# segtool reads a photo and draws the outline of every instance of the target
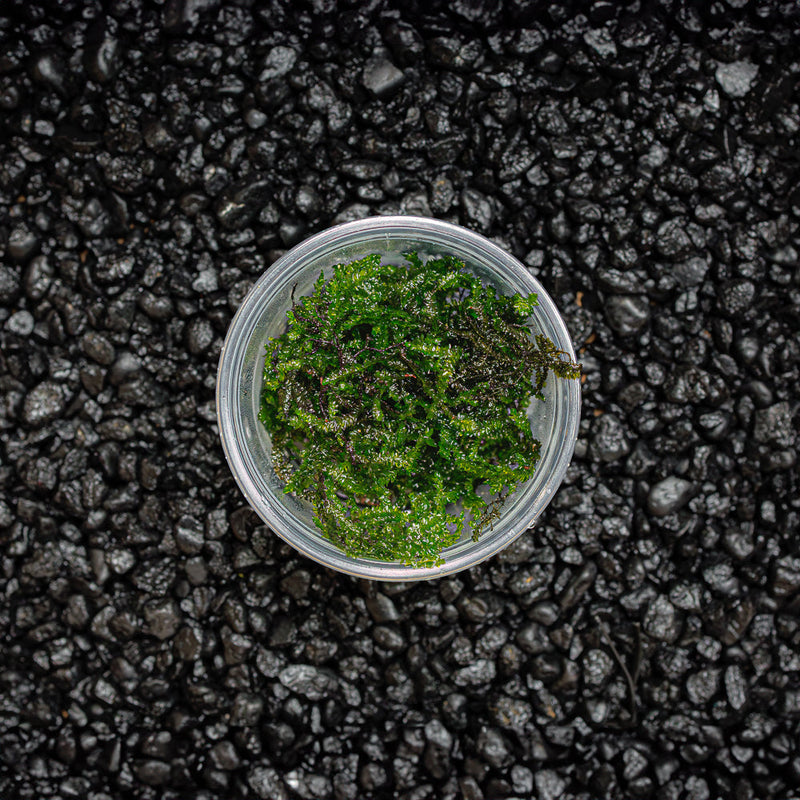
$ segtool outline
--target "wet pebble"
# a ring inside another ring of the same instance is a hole
[[[426,742],[427,742],[423,758],[424,766],[434,779],[445,779],[450,773],[451,764],[450,757],[450,752],[453,745],[453,737],[441,722],[437,720],[431,720],[424,728]]]
[[[748,693],[747,683],[741,667],[737,664],[733,664],[725,670],[724,677],[724,683],[726,695],[729,703],[734,710],[739,711],[746,705]]]
[[[384,623],[397,621],[400,617],[396,607],[392,600],[383,593],[377,592],[368,597],[366,601],[367,608],[373,619],[378,623]]]
[[[150,786],[162,786],[168,782],[171,774],[171,769],[169,764],[163,761],[152,759],[141,761],[133,763],[133,772],[137,779],[143,783]]]
[[[212,269],[200,270],[196,279],[192,283],[192,289],[201,294],[209,294],[217,291],[219,284],[218,276],[216,270]]]
[[[651,487],[647,497],[647,507],[651,514],[658,516],[664,516],[680,509],[688,502],[692,495],[694,488],[691,482],[671,475]]]
[[[535,778],[535,783],[538,796],[542,800],[557,800],[562,797],[567,787],[567,783],[555,770],[549,769],[536,771]]]
[[[666,597],[660,595],[648,606],[643,623],[643,629],[650,637],[663,642],[672,643],[678,638],[681,628],[681,621],[678,611]]]
[[[209,753],[209,757],[212,764],[218,769],[228,771],[237,770],[241,765],[241,760],[232,742],[228,741],[221,741],[212,747]]]
[[[35,319],[29,311],[23,310],[14,313],[6,320],[5,327],[9,332],[19,336],[26,337],[33,332],[35,324]]]
[[[404,73],[388,60],[380,58],[374,58],[369,61],[363,71],[362,80],[363,85],[377,98],[383,99],[394,93],[402,84],[404,80]]]
[[[296,600],[302,600],[307,596],[311,582],[311,574],[306,570],[296,570],[281,580],[280,585],[281,590],[285,592]]]
[[[26,295],[33,300],[39,300],[46,295],[51,285],[54,273],[52,265],[49,259],[43,255],[33,257],[26,267],[24,281]],[[2,298],[2,277],[0,277],[0,298]]]
[[[726,282],[720,289],[719,293],[721,306],[727,314],[734,316],[750,308],[756,293],[756,288],[753,282],[747,279],[737,279]]]
[[[477,659],[474,663],[458,670],[453,675],[453,683],[458,687],[467,687],[484,685],[489,683],[494,679],[496,672],[496,668],[493,661],[486,659]]]
[[[631,451],[627,433],[619,419],[611,414],[603,414],[597,421],[594,427],[594,433],[591,439],[590,450],[594,458],[602,462],[612,462],[625,456]]]
[[[175,529],[175,540],[178,547],[182,552],[188,555],[193,555],[198,553],[202,550],[204,542],[203,528],[200,522],[196,518],[189,515],[184,515],[179,519]]]
[[[197,317],[192,319],[187,327],[187,332],[186,336],[187,346],[190,352],[195,355],[199,355],[206,351],[214,340],[214,332],[209,320],[204,317]]]
[[[709,702],[716,693],[719,687],[720,681],[720,669],[705,669],[688,676],[686,683],[686,690],[690,701],[695,705],[702,706]]]
[[[88,37],[88,46],[84,54],[84,59],[87,71],[92,78],[100,83],[106,83],[114,78],[119,69],[120,63],[120,44],[118,39],[112,32],[111,20],[104,23],[95,23]]]
[[[320,700],[327,697],[328,693],[336,689],[337,683],[334,676],[313,666],[299,664],[286,667],[279,675],[280,682],[288,689],[312,700]]]
[[[561,605],[562,609],[567,609],[572,607],[580,601],[593,584],[597,575],[597,567],[593,561],[587,561],[577,572],[565,589],[561,597]]]
[[[594,649],[587,652],[584,657],[583,664],[583,671],[584,679],[588,685],[596,687],[603,685],[612,674],[614,663],[611,657],[603,651],[598,649]]]
[[[126,277],[132,273],[135,265],[135,260],[133,256],[125,255],[104,255],[97,259],[95,270],[95,278],[100,283],[109,285],[114,284],[118,286]]]
[[[264,179],[257,178],[243,181],[225,190],[216,206],[216,216],[220,224],[224,229],[233,230],[239,230],[252,221],[264,204],[270,197],[272,190],[270,183]]]
[[[754,439],[759,442],[773,444],[782,448],[792,447],[796,438],[796,433],[792,421],[792,411],[788,402],[781,402],[762,409],[756,410],[753,434]]]
[[[264,700],[259,696],[249,692],[241,692],[235,697],[231,714],[231,725],[235,727],[251,727],[257,724],[263,712],[264,706]]]
[[[192,661],[199,655],[200,649],[200,641],[192,628],[188,627],[184,627],[179,630],[174,640],[175,653],[179,659]]]
[[[11,303],[16,297],[20,289],[21,282],[18,271],[5,265],[0,265],[0,301],[6,304]]]
[[[277,45],[272,47],[264,58],[262,64],[261,71],[258,77],[262,82],[277,78],[281,78],[290,72],[296,63],[298,55],[296,49],[288,46]]]
[[[614,296],[608,299],[605,304],[605,311],[609,324],[615,331],[624,336],[630,335],[638,332],[646,325],[650,315],[649,303],[646,297],[633,295],[627,296]]]
[[[318,212],[321,205],[321,199],[317,191],[312,186],[304,185],[298,188],[295,198],[295,205],[300,212],[305,215],[312,215]]]
[[[39,427],[48,423],[59,417],[66,407],[70,397],[70,393],[64,385],[51,381],[44,381],[31,390],[25,397],[22,413],[23,420],[28,426]]]
[[[492,728],[485,728],[480,733],[476,745],[478,752],[489,765],[496,768],[506,767],[513,762],[513,754],[509,743],[504,736],[499,730]]]
[[[147,633],[161,640],[171,638],[177,631],[181,622],[181,615],[179,609],[173,600],[169,599],[150,601],[144,608],[144,617],[147,627]]]
[[[609,32],[603,28],[594,28],[584,33],[584,40],[592,51],[603,59],[610,59],[617,55],[617,49],[613,38]]]
[[[800,558],[786,556],[779,559],[775,562],[773,577],[771,583],[772,590],[775,596],[783,598],[791,596],[800,590]]]
[[[39,248],[41,243],[39,238],[34,231],[30,229],[27,225],[22,224],[14,227],[8,236],[7,248],[7,252],[11,259],[17,262],[27,262],[36,252]]]
[[[372,792],[383,787],[387,783],[388,777],[386,770],[379,763],[367,763],[359,770],[358,782],[360,787],[367,792]]]
[[[107,366],[113,363],[115,356],[115,351],[114,347],[108,339],[102,335],[93,331],[85,333],[81,341],[81,345],[84,352],[88,357],[100,364]]]
[[[722,89],[730,98],[744,98],[750,91],[758,73],[758,66],[748,61],[736,61],[731,63],[722,63],[717,66],[715,74],[717,81]]]
[[[466,219],[470,224],[480,231],[486,232],[490,227],[494,217],[494,211],[488,199],[482,193],[475,189],[466,189],[461,194],[461,206]]]
[[[656,246],[660,254],[671,260],[680,261],[690,254],[693,244],[680,219],[672,219],[661,224],[658,229],[656,237]]]

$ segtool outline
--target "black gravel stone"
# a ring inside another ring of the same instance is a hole
[[[672,219],[660,224],[656,236],[656,245],[659,253],[669,259],[678,261],[686,257],[691,252],[692,246],[691,240],[685,229],[683,222],[679,219]]]
[[[311,574],[305,570],[297,570],[281,580],[280,588],[289,595],[296,600],[302,600],[307,596],[311,581]]]
[[[235,698],[231,714],[231,725],[235,727],[243,727],[248,728],[257,724],[263,712],[264,707],[264,703],[263,699],[256,695],[246,692],[240,692]]]
[[[758,73],[758,66],[748,61],[743,60],[730,63],[719,63],[715,72],[716,80],[725,94],[732,98],[740,98],[746,96],[750,91]]]
[[[535,776],[535,783],[538,797],[544,800],[555,800],[563,796],[568,784],[566,780],[560,776],[558,772],[550,769],[538,770]]]
[[[135,258],[130,255],[120,255],[108,256],[104,255],[99,258],[95,268],[94,276],[98,283],[117,286],[123,280],[133,272],[135,265]]]
[[[593,457],[601,462],[611,462],[626,456],[630,451],[630,447],[625,429],[620,421],[616,416],[609,414],[603,414],[596,422],[591,442],[591,452]]]
[[[87,36],[87,47],[84,54],[84,59],[87,71],[92,78],[100,83],[106,83],[114,78],[120,68],[120,42],[115,34],[117,28],[116,21],[111,19],[103,20],[94,23]]]
[[[494,210],[491,203],[485,195],[476,189],[465,189],[461,195],[461,206],[465,217],[471,226],[480,231],[489,231],[494,217]]]
[[[589,561],[581,567],[567,586],[561,598],[561,607],[567,609],[572,607],[577,604],[594,583],[597,573],[597,568],[594,562]]]
[[[671,476],[660,481],[651,488],[647,497],[647,507],[651,514],[658,516],[664,516],[680,509],[688,502],[693,493],[693,484],[689,481]]]
[[[793,447],[796,437],[795,428],[792,423],[792,411],[788,402],[781,402],[762,409],[758,409],[755,413],[755,422],[753,434],[755,440],[764,443],[770,443],[783,448]]]
[[[265,179],[250,179],[225,191],[217,204],[216,215],[219,222],[224,229],[236,230],[242,228],[250,222],[261,210],[266,200],[271,196],[272,188],[269,181]]]
[[[374,58],[367,63],[364,69],[362,77],[362,83],[375,97],[383,99],[388,97],[396,91],[402,84],[404,80],[404,73],[388,60],[383,58]]]
[[[19,311],[12,314],[7,320],[5,324],[5,329],[18,336],[25,337],[29,336],[33,331],[35,327],[35,319],[31,313],[27,311]]]
[[[681,631],[681,622],[679,613],[670,600],[663,596],[659,596],[648,606],[643,622],[643,629],[646,634],[656,640],[671,643],[676,641]]]
[[[207,319],[203,317],[196,317],[190,321],[187,327],[186,340],[188,349],[191,354],[198,355],[204,353],[209,347],[213,341],[214,337],[214,333],[211,322]]]
[[[133,772],[137,779],[148,786],[161,786],[168,782],[171,774],[171,769],[168,763],[162,761],[151,759],[135,762],[133,762]]]
[[[618,333],[624,336],[630,335],[638,332],[647,324],[650,314],[649,304],[647,298],[643,296],[632,295],[628,296],[612,296],[606,301],[605,310],[609,325]]]
[[[70,392],[63,384],[48,380],[37,385],[25,396],[22,414],[22,418],[25,423],[33,427],[40,427],[56,419],[63,413],[70,399]]]
[[[198,553],[202,550],[204,542],[203,529],[201,523],[195,518],[189,515],[184,515],[178,521],[175,531],[175,540],[178,547],[182,552],[188,555],[193,555]]]
[[[144,617],[147,627],[147,632],[159,639],[167,639],[174,635],[180,625],[180,612],[174,600],[167,599],[159,601],[151,601],[144,607]]]
[[[209,752],[210,760],[214,767],[226,771],[237,770],[241,765],[241,761],[233,744],[229,741],[222,741],[213,746]]]
[[[754,299],[756,291],[756,287],[752,281],[747,279],[737,279],[726,282],[720,291],[720,300],[723,310],[732,316],[745,312],[751,305]]]
[[[88,357],[102,365],[107,366],[113,363],[115,359],[115,351],[114,347],[109,340],[102,335],[92,331],[85,333],[81,341],[82,348],[84,352]]]
[[[513,761],[513,756],[510,744],[503,734],[498,730],[494,728],[488,728],[481,731],[476,744],[477,750],[489,766],[499,768],[507,766]]]
[[[398,64],[404,67],[410,66],[421,57],[424,51],[424,41],[413,25],[402,21],[396,21],[389,24],[384,32],[384,36]]]
[[[0,265],[0,300],[5,304],[10,304],[16,297],[20,291],[21,283],[18,271],[10,267],[4,265]]]
[[[396,622],[400,617],[395,605],[391,599],[381,592],[376,592],[368,597],[366,601],[366,606],[376,623]]]
[[[800,558],[785,557],[778,560],[775,565],[774,573],[771,584],[773,594],[778,597],[782,598],[791,596],[800,590]]]
[[[178,658],[190,661],[195,659],[199,655],[201,643],[196,634],[190,627],[183,627],[177,634],[174,641],[175,645],[175,653]]]

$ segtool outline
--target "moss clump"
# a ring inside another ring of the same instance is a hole
[[[466,271],[464,263],[449,255],[424,262],[414,253],[408,253],[404,264],[383,263],[377,254],[335,268],[329,282],[321,275],[311,295],[299,299],[287,314],[288,330],[268,342],[260,418],[272,436],[274,465],[287,490],[311,501],[319,530],[349,555],[422,566],[442,563],[442,550],[458,541],[469,515],[474,539],[499,515],[504,500],[532,474],[542,446],[532,435],[526,411],[532,396],[540,399],[549,373],[564,379],[578,378],[581,369],[543,335],[532,337],[526,322],[537,304],[536,296],[503,296]],[[474,491],[479,484],[487,484],[498,497],[488,504]],[[447,506],[460,500],[463,510],[458,516],[447,512]]]

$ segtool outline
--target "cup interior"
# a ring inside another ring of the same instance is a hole
[[[505,503],[499,520],[474,543],[468,535],[442,553],[446,564],[439,567],[409,567],[398,563],[350,557],[322,536],[313,522],[311,504],[283,491],[283,483],[272,469],[272,446],[269,434],[258,419],[267,339],[280,335],[286,329],[286,314],[295,299],[310,294],[321,272],[330,277],[334,263],[346,263],[377,252],[387,261],[403,262],[403,253],[414,250],[424,260],[449,253],[463,260],[470,271],[503,294],[537,294],[539,305],[531,321],[533,332],[545,334],[574,358],[567,330],[547,293],[518,261],[485,238],[457,226],[427,218],[383,217],[339,225],[307,240],[283,256],[263,274],[243,302],[232,323],[221,354],[217,391],[217,409],[223,446],[233,474],[252,507],[272,530],[306,555],[334,569],[364,577],[386,580],[417,580],[445,575],[478,563],[504,547],[532,525],[562,480],[574,448],[579,414],[579,382],[549,379],[544,391],[545,401],[533,401],[527,409],[533,435],[542,442],[542,454],[532,478],[520,487]]]

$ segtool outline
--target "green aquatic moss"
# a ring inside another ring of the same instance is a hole
[[[408,253],[404,264],[383,263],[379,254],[334,267],[330,281],[321,275],[310,296],[299,298],[287,315],[287,332],[267,342],[260,419],[272,436],[274,468],[289,492],[310,500],[318,529],[348,555],[422,566],[442,563],[441,552],[469,529],[475,539],[498,517],[504,500],[532,474],[542,447],[532,434],[526,411],[532,396],[543,400],[542,390],[551,371],[560,379],[577,379],[581,369],[543,335],[532,336],[527,321],[537,303],[535,296],[502,296],[467,271],[463,262],[449,255],[424,262],[414,253]],[[479,484],[487,484],[497,496],[488,504],[475,492]],[[452,515],[446,508],[460,500],[462,511]]]

